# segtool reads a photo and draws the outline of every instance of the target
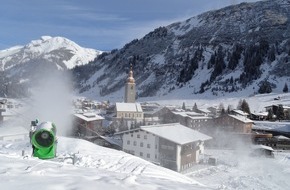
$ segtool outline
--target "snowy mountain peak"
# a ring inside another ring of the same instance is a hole
[[[35,86],[31,83],[38,81],[46,74],[51,73],[55,73],[58,71],[62,72],[80,65],[84,65],[92,61],[102,53],[102,51],[92,49],[84,48],[69,39],[62,37],[41,36],[43,37],[32,41],[26,45],[22,46],[17,46],[4,50],[0,50],[0,70],[1,74],[0,79],[2,86],[0,84],[0,94],[3,96],[21,96],[30,86]]]
[[[102,52],[97,50],[80,47],[79,45],[72,41],[64,37],[60,37],[42,36],[40,39],[31,41],[31,42],[24,46],[19,46],[5,50],[0,51],[0,66],[1,70],[8,70],[18,65],[22,65],[37,60],[39,61],[57,65],[57,69],[71,69],[78,65],[83,65],[95,59]]]

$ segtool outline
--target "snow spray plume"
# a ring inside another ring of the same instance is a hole
[[[71,112],[72,108],[71,104],[72,100],[72,87],[70,77],[67,73],[59,71],[55,71],[53,72],[49,72],[43,73],[42,78],[37,81],[37,85],[31,90],[31,107],[28,114],[31,120],[38,119],[40,122],[45,121],[50,121],[56,124],[57,130],[57,135],[64,135],[64,136],[72,134],[72,127]]]

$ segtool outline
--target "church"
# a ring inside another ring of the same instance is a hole
[[[120,103],[116,103],[115,109],[116,117],[114,118],[113,125],[116,131],[117,132],[129,130],[133,128],[139,127],[139,126],[143,124],[144,116],[144,114],[141,106],[140,103],[136,103],[136,87],[135,80],[133,76],[133,68],[131,64],[130,69],[125,85],[125,87],[124,102]]]

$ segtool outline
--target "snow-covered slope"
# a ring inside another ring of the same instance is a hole
[[[269,158],[253,157],[249,156],[249,149],[244,148],[232,150],[207,149],[205,157],[212,157],[217,158],[218,162],[217,166],[204,165],[200,164],[195,166],[185,174],[180,174],[164,168],[155,165],[146,161],[123,152],[101,147],[83,140],[60,137],[57,150],[58,154],[57,158],[50,160],[41,160],[37,158],[31,157],[31,146],[27,140],[18,142],[8,142],[0,141],[0,179],[1,189],[18,190],[18,189],[27,190],[41,189],[44,190],[65,189],[84,190],[99,189],[122,190],[134,189],[139,190],[171,190],[220,189],[234,190],[239,189],[268,189],[287,190],[290,184],[289,180],[290,174],[290,151],[275,151],[275,158]],[[24,150],[24,156],[21,155]]]
[[[83,140],[60,137],[57,148],[58,156],[55,160],[41,160],[30,156],[31,152],[31,148],[28,139],[25,141],[14,143],[0,141],[0,179],[1,189],[17,190],[20,189],[24,190],[39,189],[45,190],[64,189],[84,190],[97,189],[112,189],[125,190],[132,189],[167,190],[172,189],[176,190],[195,189],[210,189],[192,179],[183,175],[158,166],[123,152],[101,147]],[[24,150],[27,155],[21,156],[22,150]],[[75,164],[73,165],[73,159],[75,159]]]
[[[258,92],[261,85],[267,82],[272,88],[273,92],[281,93],[285,83],[290,83],[290,23],[290,0],[269,0],[252,3],[243,3],[218,10],[207,12],[180,22],[174,23],[168,26],[157,28],[140,39],[136,39],[127,44],[123,48],[101,56],[93,63],[82,70],[75,70],[75,74],[78,78],[80,93],[94,98],[123,96],[125,82],[130,65],[133,64],[134,75],[139,98],[151,97],[155,99],[161,97],[165,99],[175,97],[201,97],[205,95],[213,97],[228,95],[234,96],[244,94],[248,96]]]
[[[32,41],[28,44],[24,46],[19,46],[13,47],[9,49],[0,51],[0,67],[1,71],[10,69],[17,65],[19,65],[31,62],[35,60],[43,59],[52,64],[57,64],[59,69],[71,69],[77,65],[81,65],[86,64],[90,61],[94,60],[102,52],[93,49],[83,48],[67,38],[59,37],[42,36],[41,39]]]

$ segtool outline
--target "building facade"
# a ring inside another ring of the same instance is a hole
[[[197,131],[191,129],[178,123],[174,123],[172,124],[162,124],[158,125],[142,126],[137,129],[126,131],[124,132],[122,137],[123,145],[123,150],[126,152],[142,158],[151,162],[167,168],[172,170],[180,172],[189,168],[194,164],[199,163],[199,155],[204,152],[204,142],[212,138]]]
[[[140,103],[116,103],[115,112],[117,117],[113,118],[113,122],[112,124],[116,131],[118,132],[127,130],[141,126],[144,121],[144,114],[141,106]]]
[[[101,135],[103,132],[104,131],[103,126],[103,122],[104,118],[94,113],[76,113],[78,114],[74,114],[74,123],[75,135],[78,136],[94,136]]]
[[[213,125],[224,131],[228,132],[237,133],[251,133],[253,124],[253,121],[245,117],[233,115],[226,114],[214,119],[213,120]]]

